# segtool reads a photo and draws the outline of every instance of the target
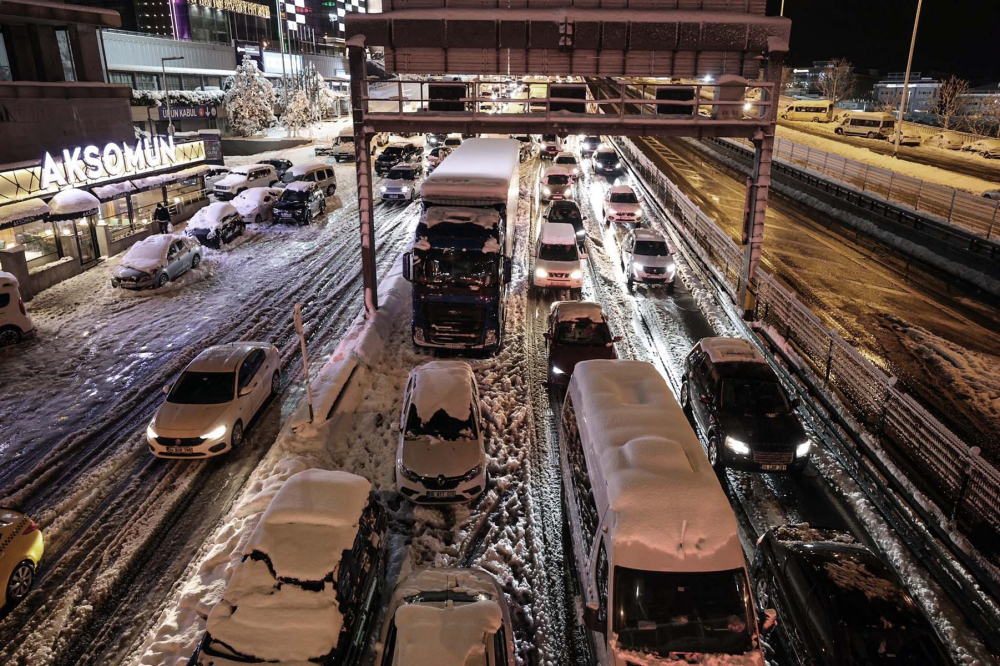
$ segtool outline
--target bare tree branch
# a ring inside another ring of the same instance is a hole
[[[969,90],[969,81],[952,76],[940,84],[935,104],[932,109],[938,120],[941,127],[946,130],[951,127],[952,122],[966,104],[965,97]]]
[[[823,71],[818,78],[817,85],[822,95],[834,104],[852,96],[856,88],[857,80],[853,65],[847,59],[841,58],[832,61]]]

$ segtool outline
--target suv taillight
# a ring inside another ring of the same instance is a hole
[[[20,311],[23,316],[26,316],[26,309],[24,305],[23,300],[19,297],[18,303]]]
[[[38,526],[35,521],[31,520],[22,533],[22,536],[27,535],[37,530]]]

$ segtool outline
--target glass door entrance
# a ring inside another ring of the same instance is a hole
[[[75,221],[78,246],[81,264],[85,264],[97,259],[97,245],[95,231],[89,218],[82,218]]]

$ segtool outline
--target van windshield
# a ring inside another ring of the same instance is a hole
[[[742,569],[713,572],[693,572],[679,573],[636,570],[618,566],[615,570],[613,623],[619,647],[625,650],[666,657],[672,653],[744,654],[754,649],[752,640],[753,630],[748,619],[746,579]]]
[[[577,261],[579,258],[578,250],[575,243],[567,245],[557,244],[548,244],[542,243],[539,249],[538,258],[542,260],[553,261],[566,261],[564,262]]]
[[[350,143],[354,143],[354,135],[347,135],[339,137],[338,142],[341,144]]]

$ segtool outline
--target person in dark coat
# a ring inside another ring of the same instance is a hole
[[[164,234],[168,233],[171,220],[170,214],[168,208],[163,205],[163,203],[157,203],[156,209],[154,213],[154,219],[158,221],[160,233]]]

